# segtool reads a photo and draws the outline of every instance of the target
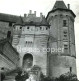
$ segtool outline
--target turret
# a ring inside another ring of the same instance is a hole
[[[60,49],[58,48],[62,49],[60,53],[60,51],[54,51],[54,52],[50,54],[49,59],[50,57],[49,64],[49,68],[50,66],[49,71],[49,75],[52,77],[58,77],[62,74],[66,73],[70,71],[70,68],[72,68],[72,73],[75,73],[76,75],[76,64],[75,57],[76,59],[75,48],[75,43],[74,28],[74,20],[76,16],[70,8],[70,5],[68,5],[68,9],[66,6],[64,2],[64,1],[57,0],[52,10],[48,13],[47,18],[48,23],[49,21],[50,27],[50,31],[51,39],[49,45],[50,47],[56,49]],[[56,40],[53,40],[54,39]]]

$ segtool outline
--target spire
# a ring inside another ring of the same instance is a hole
[[[67,8],[63,0],[56,0],[56,2],[53,8],[53,10],[58,9],[67,9]]]

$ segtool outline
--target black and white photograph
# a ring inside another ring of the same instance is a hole
[[[79,35],[79,0],[0,0],[0,81],[79,81]]]

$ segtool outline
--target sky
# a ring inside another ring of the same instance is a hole
[[[34,11],[32,12],[36,11],[37,12],[37,16],[40,16],[41,11],[43,14],[44,15],[46,16],[48,12],[52,9],[54,5],[56,0],[0,0],[0,13],[4,13],[16,15],[20,15],[23,16],[25,12],[27,15],[29,13],[29,9],[30,10]],[[76,53],[77,61],[76,59],[77,66],[77,70],[78,80],[79,78],[79,56],[78,52],[79,48],[79,26],[78,28],[79,24],[79,0],[63,0],[67,6],[68,2],[70,5],[70,9],[74,11],[73,12],[76,14],[75,25],[75,37],[76,49]]]

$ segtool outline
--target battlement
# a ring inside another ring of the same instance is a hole
[[[24,18],[31,17],[37,17],[36,14],[37,14],[35,10],[32,14],[32,9],[31,11],[30,9],[28,14],[24,14]],[[43,13],[40,13],[40,18],[44,16]]]

